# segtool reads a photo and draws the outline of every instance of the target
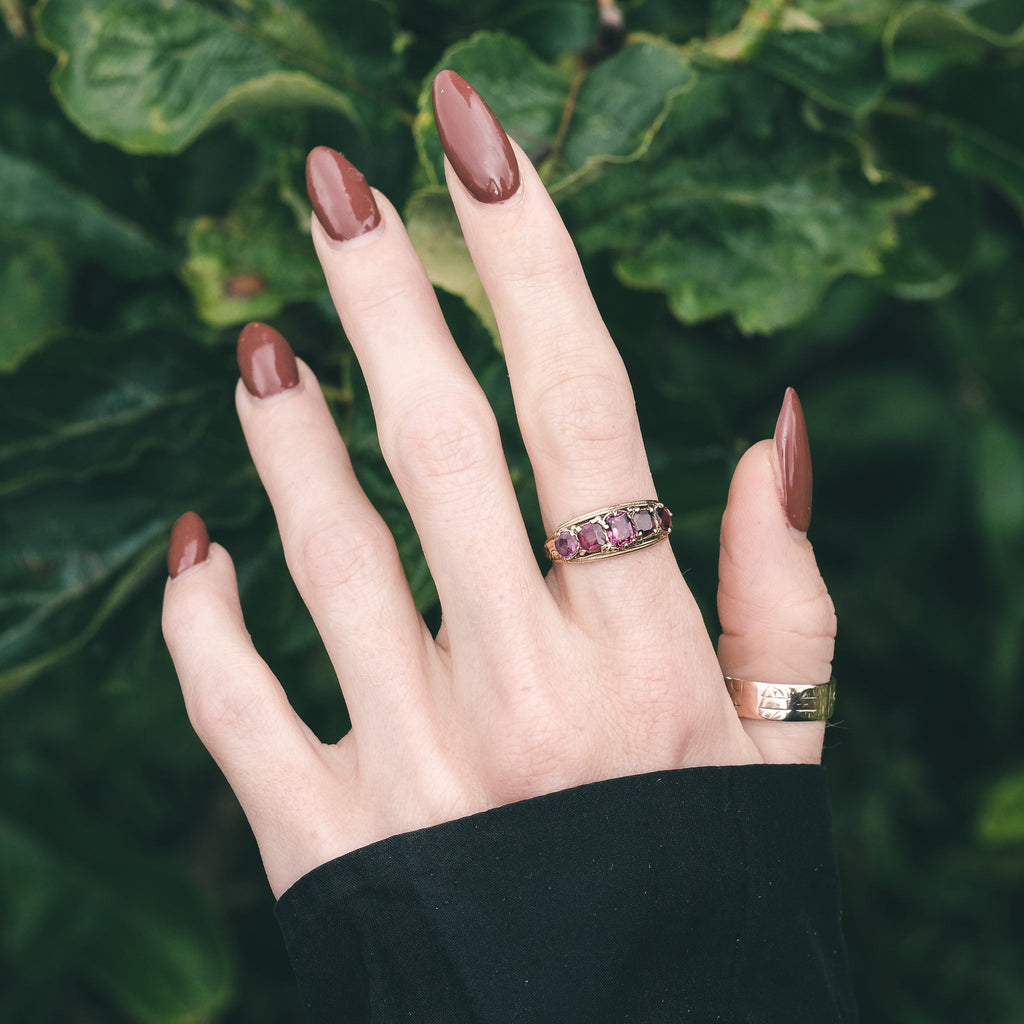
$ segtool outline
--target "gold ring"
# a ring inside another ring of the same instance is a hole
[[[819,684],[776,684],[725,677],[726,686],[740,718],[773,721],[823,721],[829,718],[834,708],[836,689],[835,679]]]
[[[662,503],[654,499],[643,499],[606,507],[561,524],[545,542],[545,551],[552,562],[573,562],[592,561],[648,547],[666,539],[672,531],[672,516],[670,510]]]

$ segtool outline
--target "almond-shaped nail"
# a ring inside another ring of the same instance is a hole
[[[362,173],[341,154],[325,146],[318,146],[308,154],[306,164],[306,180],[307,192],[317,217],[326,232],[336,241],[347,241],[367,233],[377,227],[381,218],[374,196]]]
[[[811,518],[812,492],[812,471],[809,442],[803,410],[796,392],[791,386],[786,392],[774,434],[778,460],[781,472],[782,499],[787,519],[792,527],[801,532],[807,532]]]
[[[518,164],[509,139],[494,114],[473,87],[454,71],[443,70],[434,78],[432,95],[435,120],[442,145],[450,163],[465,187],[479,202],[492,203],[506,200],[517,192],[520,182]]]
[[[180,516],[172,528],[168,550],[167,562],[169,575],[173,578],[207,559],[209,551],[209,539],[207,529],[201,518],[194,512],[189,511]]]
[[[292,349],[282,335],[269,325],[253,321],[244,328],[238,337],[237,358],[241,377],[248,391],[255,397],[264,398],[279,394],[296,386],[299,380],[298,368]]]

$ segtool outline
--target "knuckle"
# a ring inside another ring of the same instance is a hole
[[[624,441],[632,441],[638,436],[639,428],[631,390],[623,375],[594,372],[581,373],[564,373],[560,374],[541,389],[535,400],[533,423],[539,426],[539,439],[548,454],[564,452],[569,445],[576,457],[605,457],[610,450],[624,450]]]
[[[233,687],[224,685],[225,681],[215,678],[204,678],[201,683],[190,690],[186,704],[187,713],[196,734],[208,749],[218,748],[228,737],[243,737],[255,732],[261,714],[258,702],[241,700]]]
[[[396,423],[390,442],[397,463],[408,478],[443,484],[450,489],[457,490],[490,472],[501,448],[493,415],[482,399],[478,402],[456,404],[435,400],[421,402]]]
[[[332,521],[316,525],[305,534],[298,548],[297,564],[293,566],[293,575],[313,591],[330,593],[359,582],[375,579],[379,574],[381,564],[394,554],[394,540],[382,519],[376,515],[366,515],[359,518],[358,527],[337,521]]]

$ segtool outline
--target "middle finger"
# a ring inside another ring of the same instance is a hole
[[[451,338],[430,284],[396,212],[382,196],[371,192],[362,177],[340,155],[321,147],[310,154],[306,176],[316,212],[312,236],[337,310],[365,377],[374,408],[382,451],[413,519],[446,614],[448,632],[494,630],[496,623],[515,628],[509,618],[542,605],[547,595],[533,555],[504,458],[497,424],[484,394]],[[364,205],[370,218],[355,222],[353,204]]]

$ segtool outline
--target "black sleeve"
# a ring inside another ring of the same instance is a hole
[[[520,1024],[652,1024],[658,1022],[825,1024],[856,1021],[839,918],[839,900],[824,772],[819,766],[761,765],[677,770],[603,782],[518,803],[376,843],[323,865],[303,877],[280,898],[276,910],[309,1019],[316,1024],[416,1022],[423,1024]]]

